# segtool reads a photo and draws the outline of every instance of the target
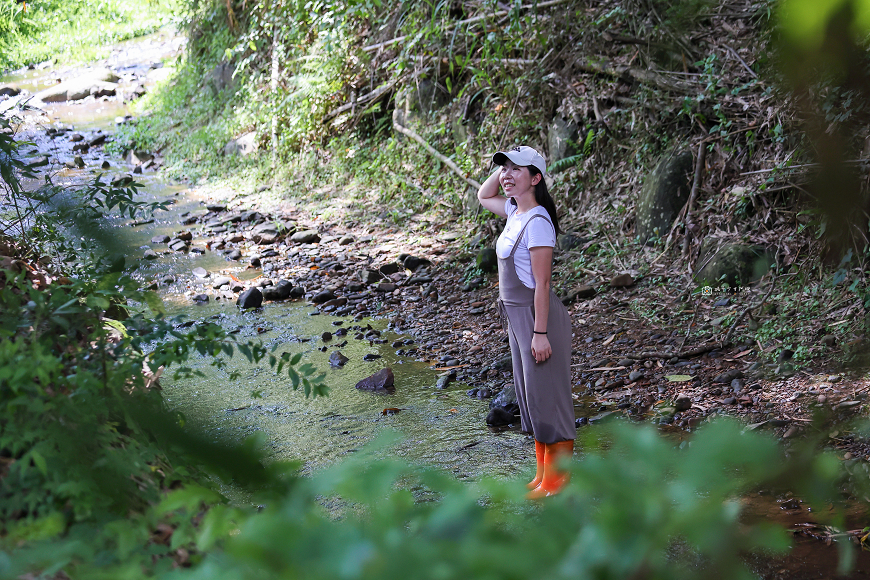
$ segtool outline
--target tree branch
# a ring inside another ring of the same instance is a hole
[[[430,145],[418,134],[412,130],[399,124],[394,119],[393,128],[397,131],[409,137],[418,143],[431,155],[437,158],[451,169],[473,188],[479,189],[481,184],[474,180],[466,177],[464,173],[452,160],[441,154]]]

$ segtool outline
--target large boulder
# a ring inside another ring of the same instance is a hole
[[[244,157],[258,150],[257,136],[256,132],[249,132],[229,141],[224,147],[223,151],[225,155],[237,155],[241,157]]]
[[[394,379],[394,374],[390,368],[385,368],[380,371],[360,381],[356,385],[356,389],[382,394],[391,394],[395,392]]]
[[[59,102],[80,100],[92,95],[97,97],[116,94],[118,76],[108,69],[99,68],[87,72],[80,76],[73,79],[69,79],[58,84],[47,88],[37,93],[34,98],[45,102]]]
[[[572,120],[567,121],[558,114],[550,124],[548,128],[548,151],[549,155],[548,164],[551,165],[563,159],[578,154],[576,144],[578,139],[579,131],[578,125]]]
[[[673,154],[660,161],[652,174],[647,178],[639,197],[636,210],[637,227],[636,232],[639,239],[644,242],[655,236],[666,236],[680,211],[687,201],[690,193],[690,177],[694,164],[692,152]]]
[[[251,288],[241,293],[237,300],[237,306],[242,309],[257,308],[262,307],[263,295],[260,289],[256,288]]]
[[[702,245],[698,260],[695,266],[695,279],[700,285],[719,286],[724,282],[731,287],[735,287],[748,285],[760,279],[775,261],[772,255],[765,246],[730,243],[719,244],[716,240],[706,240]]]
[[[293,284],[289,280],[281,279],[273,286],[267,287],[262,289],[263,300],[267,300],[276,301],[285,300],[289,298],[293,289]]]

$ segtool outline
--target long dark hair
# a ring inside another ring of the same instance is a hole
[[[551,195],[548,190],[545,179],[540,170],[533,166],[527,166],[532,178],[536,175],[541,175],[541,178],[535,186],[535,199],[538,204],[546,209],[549,215],[555,230],[556,235],[561,234],[555,203]]]

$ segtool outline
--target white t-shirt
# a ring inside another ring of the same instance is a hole
[[[522,215],[516,215],[517,207],[506,199],[505,208],[508,216],[506,226],[497,241],[496,250],[498,257],[503,259],[509,256],[515,244],[519,243],[514,256],[515,267],[518,278],[527,288],[535,289],[535,283],[531,266],[531,256],[529,248],[540,247],[555,247],[556,239],[555,231],[547,211],[544,207],[538,205]],[[534,219],[526,229],[521,240],[516,239],[525,224],[533,215],[543,215],[546,219]]]

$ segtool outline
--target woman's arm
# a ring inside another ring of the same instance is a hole
[[[501,167],[499,167],[480,187],[477,196],[480,203],[483,207],[503,218],[508,217],[505,208],[505,203],[506,197],[499,195],[499,175],[501,172]]]
[[[530,248],[532,272],[535,281],[534,304],[535,321],[533,329],[538,332],[547,332],[547,326],[549,310],[551,274],[552,268],[553,247],[544,246]],[[545,362],[553,352],[547,334],[533,334],[531,345],[532,353],[537,362]]]

